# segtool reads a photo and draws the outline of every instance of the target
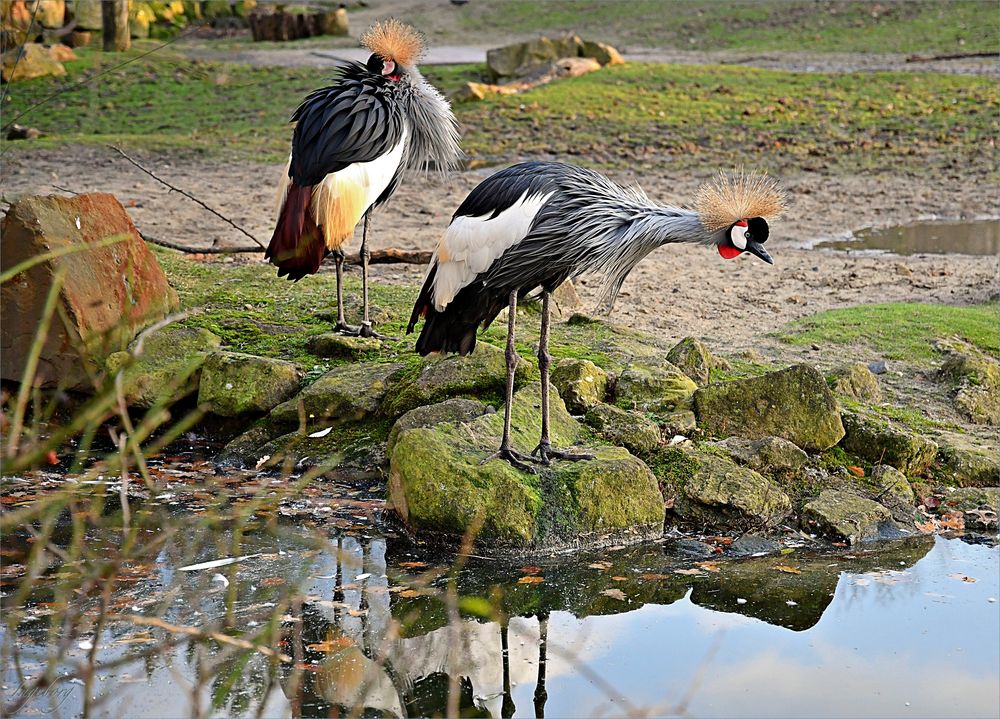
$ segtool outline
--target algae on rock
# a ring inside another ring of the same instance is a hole
[[[845,540],[853,544],[859,542],[885,538],[884,526],[891,521],[890,510],[878,503],[850,492],[828,489],[803,507],[803,524],[813,528],[818,532],[836,540]]]
[[[726,437],[735,436],[758,439],[770,436],[782,437],[807,450],[821,451],[833,446],[845,435],[838,405],[825,381],[816,369],[808,365],[801,364],[757,377],[716,384],[698,389],[694,396],[695,410],[700,428],[710,435]]]
[[[646,417],[633,412],[628,412],[612,405],[600,403],[591,408],[586,415],[586,422],[604,439],[612,444],[622,446],[639,456],[645,456],[654,450],[660,441],[660,431],[656,423]]]
[[[557,389],[571,412],[581,414],[603,401],[607,392],[608,377],[606,372],[589,360],[563,359],[556,364],[551,374],[551,382]]]
[[[881,402],[882,397],[877,377],[865,363],[856,362],[836,369],[831,376],[831,387],[835,392],[867,402],[876,403]]]
[[[503,420],[501,411],[463,423],[445,422],[431,427],[417,426],[397,433],[390,456],[389,490],[391,505],[409,527],[456,541],[466,533],[478,529],[477,542],[518,550],[565,544],[600,542],[603,537],[625,534],[638,539],[661,533],[664,504],[650,469],[622,448],[586,447],[595,459],[577,462],[557,461],[533,475],[519,471],[502,459],[488,459],[499,445]],[[540,424],[540,386],[536,382],[516,392],[512,408],[512,443],[520,452],[529,453],[537,443]],[[563,448],[575,444],[581,430],[553,389],[550,395],[550,431],[553,446]]]
[[[202,368],[199,384],[198,402],[207,404],[212,412],[221,416],[232,417],[248,413],[265,413],[290,397],[297,390],[301,375],[294,364],[286,361],[233,352],[214,352],[209,354]]]
[[[615,385],[615,404],[624,409],[640,409],[658,412],[671,410],[680,402],[690,397],[697,390],[697,385],[679,369],[667,362],[659,366],[630,365],[619,373]]]
[[[846,433],[841,444],[844,449],[870,462],[890,465],[909,475],[919,474],[928,468],[933,462],[938,450],[937,444],[931,440],[910,431],[895,423],[864,412],[854,412],[844,411],[843,418]]]
[[[402,363],[379,364],[364,363],[338,366],[323,375],[293,398],[275,407],[270,414],[271,420],[279,425],[290,426],[299,424],[301,411],[308,427],[323,422],[338,424],[360,421],[375,414],[392,383],[400,378],[405,367]]]

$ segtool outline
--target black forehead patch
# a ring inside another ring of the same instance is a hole
[[[759,243],[763,243],[768,239],[769,233],[769,228],[768,223],[762,218],[756,217],[748,219],[748,230],[751,234],[752,239]]]
[[[381,74],[384,66],[384,61],[378,54],[371,54],[366,63],[366,68],[371,72],[377,74]]]

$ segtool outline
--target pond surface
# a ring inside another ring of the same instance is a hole
[[[135,567],[110,603],[116,612],[153,619],[153,626],[110,620],[100,634],[74,638],[62,665],[68,669],[93,651],[99,662],[124,662],[96,670],[89,716],[118,717],[250,716],[299,717],[358,716],[444,715],[451,684],[462,716],[619,716],[641,710],[657,716],[868,717],[996,717],[1000,709],[1000,550],[995,546],[927,536],[869,550],[831,555],[788,546],[782,555],[733,560],[693,559],[675,539],[558,559],[510,562],[464,557],[464,567],[363,527],[332,533],[319,521],[314,530],[288,520],[245,532],[238,546],[244,559],[227,565],[182,571],[181,567],[224,557],[234,538],[227,529],[208,535],[178,525],[147,566]],[[29,615],[3,641],[17,643],[18,670],[8,663],[3,683],[6,703],[37,676],[59,633],[50,634],[45,615],[52,610],[52,591],[42,586],[28,601]],[[221,626],[228,636],[247,636],[271,623],[280,631],[284,661],[214,643],[179,643],[149,651],[165,635],[155,623],[187,627]],[[31,693],[17,716],[80,716],[83,711],[83,685],[77,679]],[[457,604],[449,611],[449,571],[453,572]],[[94,536],[94,547],[116,537]],[[13,601],[6,585],[3,603]]]
[[[952,254],[996,256],[1000,251],[1000,221],[993,219],[962,222],[920,222],[906,225],[883,228],[869,228],[858,231],[851,239],[826,242],[815,245],[820,249],[885,252],[901,255],[926,254]]]

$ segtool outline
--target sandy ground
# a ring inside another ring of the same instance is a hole
[[[677,339],[689,335],[702,337],[718,350],[731,351],[760,345],[761,336],[793,319],[835,307],[889,301],[938,302],[952,304],[982,303],[996,297],[998,262],[996,257],[867,255],[808,248],[818,240],[842,237],[861,227],[904,223],[920,218],[968,218],[997,215],[997,186],[974,178],[890,176],[826,176],[808,173],[780,177],[792,201],[787,215],[773,224],[768,247],[776,261],[771,267],[747,255],[726,262],[709,248],[667,245],[653,253],[631,274],[610,319]],[[147,235],[195,247],[248,245],[246,238],[183,196],[172,192],[104,148],[78,147],[37,151],[5,161],[0,188],[7,198],[22,194],[100,191],[115,193],[126,206],[138,227]],[[281,166],[140,155],[139,159],[157,174],[208,203],[266,243],[273,225],[274,188]],[[468,191],[493,170],[485,169],[438,177],[412,176],[373,222],[373,248],[432,249],[453,212]],[[671,204],[689,203],[702,177],[665,174],[654,177],[615,176],[622,182],[639,182],[654,199]],[[421,266],[375,266],[376,281],[419,283],[424,270]],[[578,288],[587,311],[596,303],[597,281],[582,279]],[[246,261],[259,261],[260,255],[246,255]]]

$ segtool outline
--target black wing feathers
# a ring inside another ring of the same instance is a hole
[[[294,112],[292,119],[296,123],[292,143],[292,153],[289,175],[299,187],[318,184],[327,175],[358,162],[369,162],[386,153],[400,141],[405,130],[401,108],[390,98],[390,90],[362,73],[368,72],[360,65],[352,63],[345,66],[338,83],[311,93]]]

